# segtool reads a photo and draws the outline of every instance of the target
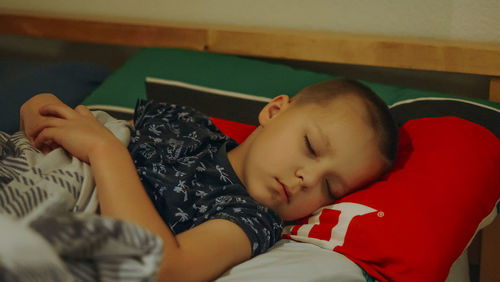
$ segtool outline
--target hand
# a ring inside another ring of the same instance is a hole
[[[40,114],[40,108],[46,105],[51,104],[56,104],[65,105],[57,97],[52,94],[48,93],[42,93],[32,97],[21,106],[20,111],[20,130],[23,130],[28,139],[33,143],[35,139],[39,133],[42,129],[41,124],[47,117]],[[58,145],[52,142],[48,142],[38,148],[46,153],[58,147]]]
[[[121,142],[103,125],[94,117],[87,107],[81,105],[73,109],[63,104],[49,104],[40,108],[39,112],[44,118],[38,123],[41,129],[34,140],[35,147],[42,148],[47,144],[53,143],[61,146],[72,155],[85,162],[90,163],[92,156],[101,153],[106,152],[106,146],[122,146]]]

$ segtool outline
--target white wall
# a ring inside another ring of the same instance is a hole
[[[233,24],[248,26],[263,26],[302,29],[327,30],[346,32],[427,37],[447,39],[458,39],[495,42],[500,42],[500,0],[0,0],[0,10],[7,10],[31,13],[38,12],[69,15],[79,18],[102,18],[126,20],[135,22],[148,21],[175,21],[200,23]]]

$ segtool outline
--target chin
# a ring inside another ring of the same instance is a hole
[[[286,215],[279,214],[283,221],[288,222],[292,222],[300,219],[301,217]]]
[[[313,213],[309,213],[291,214],[282,214],[278,213],[283,221],[288,222],[293,222],[298,221],[304,218],[308,217]]]
[[[284,226],[291,225],[298,225],[300,223],[298,219],[294,220],[283,220],[283,224]]]

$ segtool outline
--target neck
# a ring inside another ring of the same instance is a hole
[[[235,148],[228,152],[227,156],[230,163],[234,171],[241,182],[246,186],[245,175],[244,176],[245,163],[248,153],[250,147],[259,131],[260,127],[258,127],[248,136],[246,140],[241,143]]]

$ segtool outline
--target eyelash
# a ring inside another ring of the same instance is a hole
[[[304,141],[308,150],[312,155],[317,156],[317,154],[315,150],[313,149],[308,137],[306,136],[308,135],[304,136]]]
[[[325,185],[329,196],[332,200],[336,200],[336,198],[333,194],[331,190],[331,188],[327,180],[325,178]]]
[[[313,156],[317,156],[317,154],[315,150],[313,148],[306,134],[304,137],[304,141],[306,146],[308,150]],[[332,194],[330,185],[329,184],[327,180],[325,178],[325,184],[328,194],[332,200],[336,200],[336,197]]]

